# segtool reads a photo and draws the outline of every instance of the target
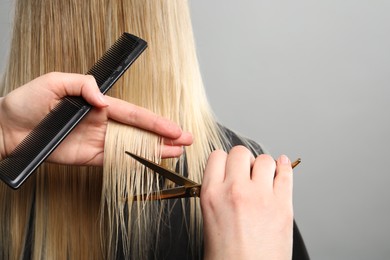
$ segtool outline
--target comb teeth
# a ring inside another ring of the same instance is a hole
[[[97,83],[100,88],[101,92],[104,93],[108,90],[105,83],[107,80],[111,81],[111,79],[116,77],[115,81],[120,76],[124,73],[123,65],[125,65],[129,62],[128,59],[134,60],[141,53],[133,52],[135,54],[130,56],[127,54],[130,53],[138,47],[146,46],[146,44],[141,38],[136,38],[132,35],[125,33],[115,42],[112,46],[102,57],[86,74],[94,76]],[[120,50],[120,52],[117,51]]]
[[[49,155],[92,108],[82,97],[65,97],[59,103],[27,136],[15,149],[9,156],[0,162],[0,178],[12,188],[17,189]],[[102,93],[106,93],[119,78],[130,66],[143,51],[147,46],[146,42],[136,36],[126,33],[124,33],[86,74],[93,75]]]

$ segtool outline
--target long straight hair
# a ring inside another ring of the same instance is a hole
[[[45,164],[16,192],[0,183],[0,256],[4,259],[16,259],[31,253],[34,259],[114,259],[119,249],[127,258],[144,259],[151,257],[148,252],[158,245],[158,233],[165,214],[164,202],[132,202],[132,194],[148,193],[169,186],[125,155],[124,151],[128,150],[172,168],[178,164],[181,173],[187,168],[189,178],[200,183],[208,156],[213,149],[223,148],[224,141],[206,98],[198,64],[187,1],[183,0],[28,0],[17,0],[10,57],[1,85],[2,95],[47,72],[54,71],[85,73],[124,31],[134,34],[148,41],[148,48],[108,94],[151,110],[178,123],[183,130],[191,132],[194,137],[194,144],[185,150],[185,158],[160,160],[161,139],[153,134],[111,121],[108,125],[105,144],[104,167],[82,167]],[[199,200],[191,199],[188,208],[190,215],[188,227],[195,250],[200,250],[202,227]],[[20,241],[29,241],[33,244],[26,244]]]

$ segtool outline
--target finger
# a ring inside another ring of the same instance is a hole
[[[81,96],[90,104],[97,107],[103,107],[107,106],[104,95],[101,93],[93,76],[89,75],[83,75],[81,74],[69,73],[51,72],[40,77],[39,80],[45,81],[45,85],[52,91],[60,98],[67,96]]]
[[[170,146],[187,146],[192,144],[193,142],[193,137],[191,133],[187,132],[183,132],[181,136],[179,138],[175,139],[170,139],[164,138],[163,142],[164,142],[165,145]]]
[[[276,167],[274,159],[270,156],[265,154],[260,154],[256,159],[253,166],[252,171],[252,180],[256,182],[260,190],[262,190],[266,192],[271,192],[273,188]]]
[[[163,146],[161,149],[161,157],[164,159],[169,158],[173,158],[178,157],[182,155],[184,151],[183,146],[171,146],[163,145]]]
[[[202,191],[207,189],[209,187],[213,187],[217,184],[222,183],[225,177],[225,169],[227,156],[226,152],[225,152],[221,150],[214,150],[210,155],[207,162],[204,173],[202,185]]]
[[[253,156],[251,152],[247,148],[243,146],[235,146],[230,151],[227,159],[225,181],[228,182],[235,182],[239,181],[250,180],[251,176],[251,166],[253,162]]]
[[[122,100],[106,96],[106,100],[108,104],[108,114],[109,118],[119,122],[146,130],[154,133],[165,138],[172,139],[178,139],[183,133],[180,127],[175,123],[169,120],[157,115],[149,110],[135,105]]]
[[[291,163],[288,157],[284,155],[281,155],[278,159],[277,161],[276,174],[274,182],[274,190],[275,194],[280,194],[281,196],[288,197],[292,197],[293,181],[293,173],[291,165]]]

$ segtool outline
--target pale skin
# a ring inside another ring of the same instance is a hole
[[[227,154],[222,151],[215,151],[210,156],[205,170],[201,193],[201,204],[204,222],[205,259],[271,259],[276,260],[291,259],[292,253],[293,210],[292,201],[292,170],[290,160],[284,155],[280,156],[276,161],[268,155],[261,155],[256,158],[244,146],[236,146]]]
[[[113,97],[105,96],[101,94],[93,77],[79,74],[53,72],[41,76],[16,89],[0,99],[0,158],[6,157],[50,110],[65,96],[81,96],[94,107],[49,157],[48,161],[61,164],[84,165],[92,165],[99,166],[103,165],[104,143],[107,126],[109,119],[114,120],[132,127],[137,127],[156,134],[163,138],[162,157],[179,157],[183,152],[183,146],[192,145],[192,134],[183,131],[177,124],[146,109]]]

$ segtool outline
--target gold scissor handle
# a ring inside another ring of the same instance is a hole
[[[291,167],[294,168],[299,164],[301,163],[301,158],[296,159],[294,162],[291,163]]]

